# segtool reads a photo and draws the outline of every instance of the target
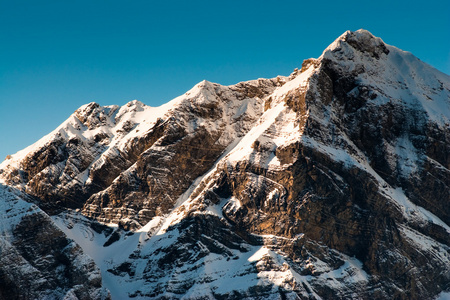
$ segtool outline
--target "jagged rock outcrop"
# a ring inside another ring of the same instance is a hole
[[[106,299],[110,299],[109,292],[103,287],[100,271],[91,258],[87,256],[75,242],[67,238],[65,234],[56,226],[50,218],[35,205],[24,201],[23,198],[30,200],[27,196],[1,184],[0,185],[0,299]]]
[[[0,165],[0,179],[38,198],[37,203],[45,210],[54,215],[53,219],[68,236],[76,240],[95,259],[115,298],[148,297],[158,299],[259,299],[320,299],[431,299],[443,291],[450,291],[450,77],[428,66],[410,54],[388,45],[366,30],[345,33],[329,46],[318,59],[308,59],[288,77],[255,80],[227,87],[205,81],[162,107],[152,108],[134,100],[123,107],[101,107],[95,102],[82,107],[50,135]],[[93,230],[97,221],[119,225],[115,230]],[[90,240],[81,239],[79,232],[89,232]],[[112,282],[123,287],[119,291]]]
[[[249,131],[260,115],[262,111],[263,98],[272,92],[277,86],[277,82],[273,80],[266,80],[262,79],[229,87],[225,87],[205,81],[201,83],[185,95],[179,102],[174,104],[170,112],[170,117],[166,117],[164,123],[155,125],[152,130],[162,127],[161,134],[151,147],[142,152],[134,164],[125,172],[117,177],[107,189],[91,196],[83,207],[84,214],[106,222],[121,222],[127,229],[143,226],[154,217],[170,212],[179,196],[187,190],[194,180],[209,170],[231,143]],[[137,223],[126,223],[130,218]]]

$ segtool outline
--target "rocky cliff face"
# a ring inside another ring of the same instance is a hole
[[[35,205],[30,203],[33,199],[0,183],[0,299],[110,299],[109,293],[102,285],[102,280],[100,271],[91,258],[83,253],[82,249],[73,241],[67,238],[65,234],[55,225],[51,218]]]
[[[35,202],[53,216],[53,221],[89,254],[101,268],[104,282],[117,299],[146,297],[160,299],[258,299],[336,299],[428,299],[450,289],[450,77],[435,70],[408,53],[386,44],[365,30],[345,33],[327,48],[319,58],[307,60],[288,77],[250,81],[227,87],[205,81],[162,107],[152,108],[134,100],[123,107],[101,107],[94,102],[82,107],[52,133],[0,165],[0,177],[5,183],[36,197]],[[111,228],[98,223],[119,225]]]

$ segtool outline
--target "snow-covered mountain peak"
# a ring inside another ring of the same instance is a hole
[[[410,109],[424,111],[429,120],[441,126],[448,126],[450,113],[450,76],[440,72],[420,60],[410,53],[384,43],[380,38],[373,36],[370,32],[361,29],[355,32],[347,31],[332,43],[323,53],[315,63],[320,63],[321,68],[328,77],[339,80],[342,86],[351,97],[357,96],[361,92],[360,87],[365,86],[368,92],[370,90],[369,100],[372,105],[384,105],[398,101]],[[310,64],[309,60],[304,64]]]
[[[128,107],[141,107],[146,106],[145,104],[138,100],[131,100],[133,101],[129,101],[126,105]]]
[[[356,31],[347,31],[338,38],[323,51],[322,57],[332,59],[338,59],[342,58],[342,55],[347,56],[350,60],[356,55],[358,55],[354,52],[359,52],[360,55],[364,54],[368,55],[377,59],[383,54],[388,54],[389,52],[386,48],[385,44],[381,38],[373,36],[368,30],[360,29]],[[334,55],[336,52],[340,54],[339,56]]]
[[[186,98],[191,104],[196,105],[208,105],[208,103],[212,104],[217,101],[217,97],[215,95],[217,90],[222,88],[222,86],[216,83],[214,83],[204,80],[197,84],[184,95],[188,96]]]
[[[106,106],[101,106],[95,102],[90,103],[82,106],[73,113],[79,120],[83,125],[90,129],[93,129],[103,125],[107,125],[110,120],[111,122],[111,117],[120,107],[116,105]]]

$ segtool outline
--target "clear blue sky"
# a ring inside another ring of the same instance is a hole
[[[34,142],[54,129],[81,105],[94,101],[102,105],[117,104],[122,105],[135,98],[151,106],[158,106],[183,93],[203,79],[227,85],[246,80],[289,74],[307,58],[320,56],[325,47],[346,30],[367,29],[387,43],[408,51],[445,73],[450,74],[450,1],[443,0],[415,1],[237,1],[156,1],[148,0],[120,1],[114,0],[42,1],[0,0],[0,162],[8,154],[12,154]]]

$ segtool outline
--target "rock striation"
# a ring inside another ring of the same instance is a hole
[[[109,293],[102,285],[102,280],[100,271],[91,258],[83,253],[82,249],[72,240],[68,239],[66,235],[55,225],[51,218],[35,205],[30,203],[33,199],[0,183],[0,294],[0,299],[106,299],[110,299]]]

